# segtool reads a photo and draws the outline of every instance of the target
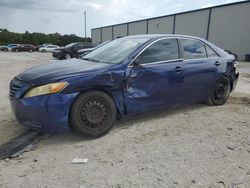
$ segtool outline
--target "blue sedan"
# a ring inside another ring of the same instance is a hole
[[[234,65],[236,59],[231,55],[207,41],[196,37],[179,35],[136,35],[116,39],[96,49],[80,59],[72,59],[34,67],[18,75],[11,81],[9,97],[12,109],[17,119],[20,123],[33,129],[45,132],[62,132],[71,129],[86,136],[99,137],[105,134],[111,129],[114,122],[125,116],[168,107],[205,101],[211,105],[222,105],[227,101],[230,94],[236,86],[239,76]]]

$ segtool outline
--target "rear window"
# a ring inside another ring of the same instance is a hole
[[[189,39],[181,39],[182,46],[183,50],[183,55],[184,59],[191,59],[206,58],[207,56],[205,46],[201,41]]]
[[[207,56],[210,57],[218,57],[217,53],[212,49],[208,46],[206,45]]]

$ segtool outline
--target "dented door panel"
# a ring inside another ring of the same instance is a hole
[[[167,104],[169,105],[181,101],[185,94],[182,91],[183,86],[182,85],[184,82],[183,71],[176,71],[176,67],[182,67],[182,61],[177,62],[167,63],[163,63],[147,65],[140,65],[132,67],[128,67],[126,74],[126,85],[124,93],[125,93],[125,100],[128,113],[141,112],[151,110],[155,108],[163,106]]]

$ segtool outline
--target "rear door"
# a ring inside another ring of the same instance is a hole
[[[221,60],[219,56],[208,45],[201,41],[196,39],[184,38],[179,40],[181,44],[182,48],[183,60],[184,58],[183,64],[183,68],[184,72],[183,73],[184,79],[183,90],[187,92],[186,99],[190,99],[194,101],[204,99],[207,97],[210,90],[212,86],[215,82],[218,76],[219,70],[221,67]]]
[[[146,48],[140,55],[135,58],[135,63],[128,66],[126,73],[126,79],[125,94],[126,106],[128,113],[133,113],[151,110],[166,105],[170,105],[179,101],[182,95],[181,86],[183,84],[182,61],[180,58],[178,42],[176,38],[167,38],[156,41]]]

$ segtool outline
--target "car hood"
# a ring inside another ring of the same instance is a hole
[[[71,60],[67,60],[59,61],[54,63],[36,66],[29,69],[16,76],[17,79],[36,85],[45,84],[54,82],[74,76],[86,74],[97,74],[103,72],[105,72],[108,68],[112,66],[112,64],[100,63],[98,63],[87,61],[80,59],[69,59]]]

